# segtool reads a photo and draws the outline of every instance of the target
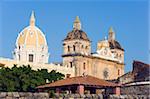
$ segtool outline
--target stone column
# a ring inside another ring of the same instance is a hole
[[[71,93],[71,89],[72,88],[68,87],[68,91],[70,95],[72,92]]]
[[[77,88],[77,92],[80,94],[84,94],[84,85],[79,85]]]
[[[115,87],[114,90],[114,94],[119,95],[120,95],[121,92],[119,91],[121,91],[120,88],[121,87]]]

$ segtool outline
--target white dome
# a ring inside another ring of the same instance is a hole
[[[46,38],[45,37],[43,33],[39,28],[35,26],[35,20],[34,13],[32,12],[30,20],[30,26],[27,27],[20,32],[17,39],[16,44],[17,47],[21,46],[28,47],[34,47],[47,46]]]
[[[30,47],[34,47],[47,46],[46,38],[45,37],[43,33],[38,27],[34,26],[29,26],[27,27],[20,32],[19,34],[16,42],[16,46],[21,46]]]
[[[48,63],[48,60],[49,56],[47,42],[45,36],[41,30],[37,27],[35,25],[35,19],[33,11],[30,19],[30,25],[22,30],[19,34],[16,41],[16,47],[14,51],[14,59],[16,59],[18,61],[30,62],[39,63]]]

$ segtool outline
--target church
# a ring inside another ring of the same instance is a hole
[[[76,17],[74,22],[73,24],[73,28],[67,35],[64,39],[62,43],[63,49],[62,57],[63,59],[62,64],[48,63],[49,58],[49,54],[47,41],[45,36],[43,32],[36,26],[36,21],[35,16],[33,11],[30,18],[29,26],[25,27],[19,34],[16,40],[15,48],[13,52],[13,59],[11,59],[0,57],[0,66],[12,68],[15,63],[18,66],[26,65],[30,65],[32,69],[36,70],[39,69],[47,69],[48,71],[55,70],[58,72],[65,74],[66,77],[72,77],[77,76],[88,75],[96,77],[102,79],[109,80],[116,79],[124,74],[124,50],[115,37],[115,32],[111,26],[108,33],[108,39],[106,38],[102,40],[97,43],[97,48],[95,52],[91,52],[91,41],[87,35],[82,29],[82,25],[80,20],[78,16]]]

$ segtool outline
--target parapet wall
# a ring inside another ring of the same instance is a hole
[[[0,99],[49,99],[49,94],[47,93],[38,93],[24,92],[0,92]]]
[[[110,95],[94,94],[81,94],[83,95],[79,94],[61,94],[57,95],[53,95],[55,96],[52,98],[59,99],[149,99],[150,97],[149,95],[118,95],[120,96],[116,95]],[[0,99],[51,99],[48,93],[39,93],[23,92],[0,92]]]

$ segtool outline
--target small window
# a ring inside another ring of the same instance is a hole
[[[44,51],[44,45],[42,45],[42,51]]]
[[[77,50],[76,49],[74,44],[73,47],[73,51]]]
[[[72,69],[73,64],[74,63],[70,62],[70,66]]]
[[[122,55],[120,54],[119,58],[121,59]]]
[[[21,47],[20,46],[19,44],[19,51]]]
[[[109,77],[109,72],[107,68],[105,68],[103,72],[103,76],[105,80],[106,79]]]
[[[33,37],[33,32],[30,32],[30,36]]]
[[[81,47],[84,48],[83,44]]]
[[[85,71],[86,67],[86,64],[84,62],[83,64],[83,68]]]
[[[20,54],[18,54],[19,60],[20,62]]]
[[[68,46],[68,52],[70,52],[70,46]]]
[[[118,68],[118,75],[120,75],[120,70]]]
[[[24,36],[24,35],[23,31],[21,35]]]
[[[85,49],[88,49],[88,46],[86,46]]]
[[[33,54],[29,54],[29,62],[33,62]]]

